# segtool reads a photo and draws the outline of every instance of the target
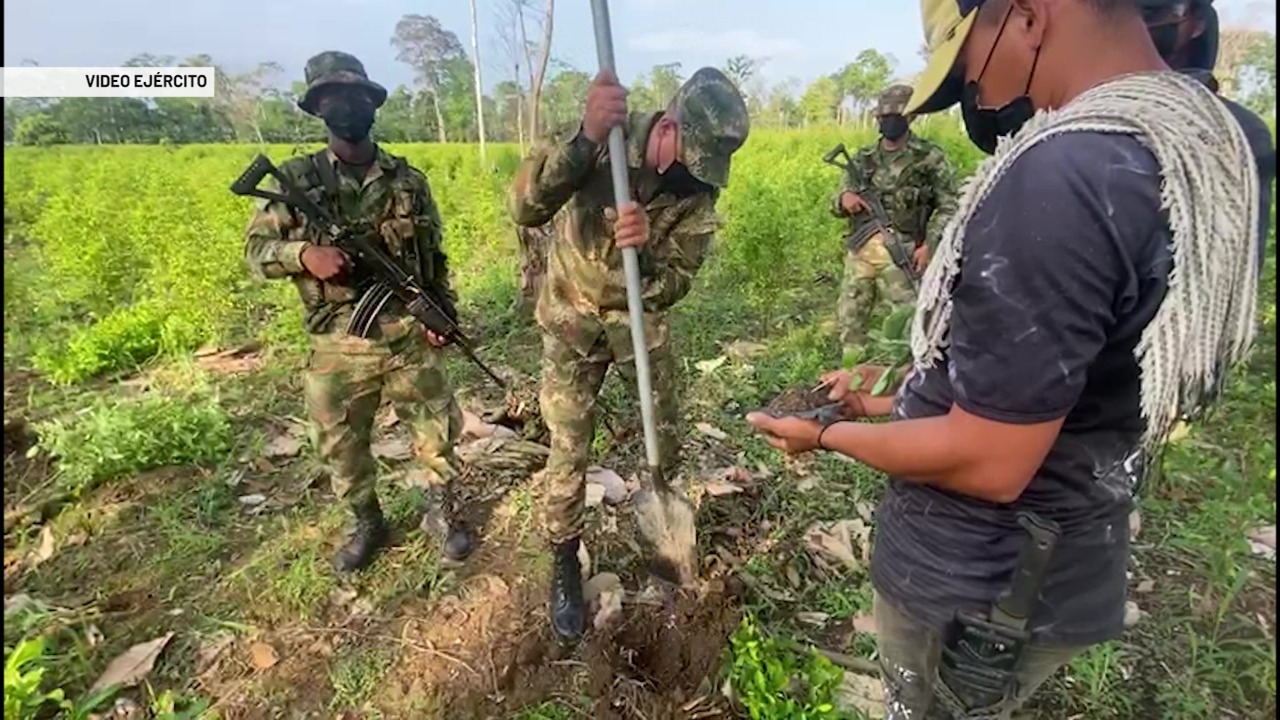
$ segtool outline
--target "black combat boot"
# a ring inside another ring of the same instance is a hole
[[[369,505],[359,506],[354,509],[356,520],[355,530],[347,542],[338,552],[333,561],[334,569],[340,573],[355,571],[367,566],[388,538],[388,529],[378,504],[375,502]]]
[[[552,629],[558,641],[562,644],[574,644],[582,637],[584,626],[584,606],[581,571],[578,554],[580,538],[574,538],[554,546],[554,566],[551,584],[550,615]]]
[[[444,488],[429,488],[427,492],[426,504],[420,525],[421,530],[440,544],[440,551],[445,560],[456,563],[463,561],[470,555],[473,549],[473,543],[470,534],[458,518],[453,506],[451,490]]]

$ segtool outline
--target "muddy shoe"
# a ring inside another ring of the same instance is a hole
[[[468,558],[473,549],[472,539],[468,531],[459,522],[449,523],[441,506],[430,507],[424,512],[419,527],[422,532],[439,543],[442,557],[448,562],[459,563]]]
[[[559,544],[554,549],[554,566],[551,586],[550,613],[551,627],[558,641],[562,644],[574,644],[582,637],[584,624],[584,606],[581,571],[578,555],[579,539],[575,538]]]
[[[333,568],[340,573],[347,573],[364,568],[371,562],[379,549],[385,545],[388,537],[388,530],[379,507],[374,506],[356,509],[356,527],[348,541],[339,551],[333,561]]]
[[[473,543],[470,533],[463,527],[456,525],[449,528],[441,546],[441,553],[445,560],[451,563],[460,563],[469,557],[473,549]]]

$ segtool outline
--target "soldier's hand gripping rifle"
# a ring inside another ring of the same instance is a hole
[[[362,337],[366,336],[381,310],[392,297],[397,298],[411,315],[429,330],[459,348],[464,355],[499,386],[505,388],[505,383],[478,358],[470,341],[457,324],[452,304],[439,298],[430,290],[422,286],[364,233],[354,232],[338,223],[332,215],[293,185],[265,155],[259,154],[230,188],[233,193],[281,203],[298,211],[325,236],[330,245],[346,252],[370,279],[354,312],[348,331]],[[268,175],[274,178],[281,189],[279,193],[261,189],[257,186]]]
[[[852,169],[853,163],[844,145],[840,143],[823,156],[823,162],[841,169],[859,187],[854,192],[867,204],[872,221],[860,224],[857,230],[846,239],[846,246],[851,250],[856,251],[874,235],[882,232],[887,236],[885,246],[893,262],[905,275],[914,292],[919,293],[919,279],[915,269],[913,259],[897,238],[898,232],[892,226],[888,216],[878,196],[871,188],[865,178],[853,177]]]

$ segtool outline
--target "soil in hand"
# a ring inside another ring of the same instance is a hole
[[[779,394],[765,406],[764,411],[775,416],[781,416],[806,412],[833,405],[833,401],[829,399],[830,387],[824,386],[815,389],[810,386],[802,386],[788,389]]]

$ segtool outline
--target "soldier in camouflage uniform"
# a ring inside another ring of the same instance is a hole
[[[551,594],[551,626],[562,641],[576,640],[584,628],[581,577],[577,554],[583,524],[585,473],[593,438],[597,394],[611,365],[633,381],[634,365],[621,247],[637,247],[643,285],[645,337],[648,343],[662,471],[669,474],[676,466],[678,449],[677,362],[670,345],[666,312],[687,293],[721,223],[714,209],[719,191],[728,181],[731,156],[747,138],[749,123],[744,100],[723,72],[706,67],[693,74],[664,111],[627,114],[625,91],[608,72],[601,72],[590,89],[581,129],[565,141],[537,150],[520,165],[513,187],[512,210],[516,224],[531,228],[555,219],[556,229],[535,314],[543,333],[543,377],[539,403],[551,435],[551,454],[543,474],[545,533],[556,555]],[[624,127],[633,200],[616,213],[606,145],[609,128]]]
[[[346,572],[365,567],[389,536],[375,491],[376,469],[369,445],[379,399],[386,397],[411,430],[415,454],[423,469],[429,497],[422,528],[441,541],[445,558],[458,562],[470,553],[471,539],[455,518],[450,489],[460,469],[452,451],[461,429],[461,414],[444,369],[443,339],[424,329],[394,299],[382,311],[367,339],[344,331],[358,299],[358,277],[350,258],[315,231],[302,216],[280,203],[267,202],[257,209],[246,230],[246,261],[260,278],[291,278],[301,297],[312,344],[304,383],[312,442],[330,474],[335,494],[350,504],[356,519],[355,531],[333,560],[336,571]],[[329,131],[328,147],[316,154],[290,158],[279,167],[283,174],[341,221],[380,237],[389,253],[425,287],[431,288],[453,311],[447,259],[442,247],[442,221],[426,177],[403,160],[384,151],[368,137],[377,108],[385,101],[387,90],[369,80],[360,61],[349,54],[329,51],[310,58],[305,69],[307,91],[297,104],[307,113],[323,119]]]
[[[904,270],[895,265],[883,241],[906,243],[904,255],[911,257],[913,273],[918,277],[926,267],[931,247],[936,245],[941,228],[955,208],[955,176],[941,148],[911,132],[903,110],[913,91],[906,85],[893,85],[881,94],[875,109],[881,137],[875,144],[857,152],[831,207],[835,216],[850,219],[850,229],[854,234],[872,219],[867,196],[873,195],[881,203],[893,232],[878,234],[856,251],[848,251],[837,315],[845,364],[856,364],[866,359],[867,330],[876,312],[915,301],[912,285]]]

